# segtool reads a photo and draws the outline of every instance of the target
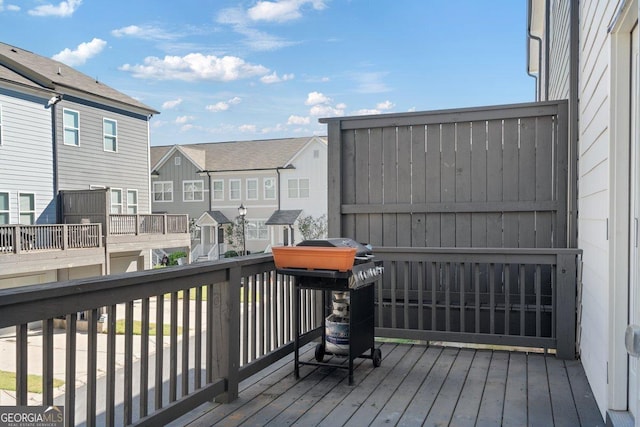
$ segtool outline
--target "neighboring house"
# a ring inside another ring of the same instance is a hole
[[[625,330],[629,324],[640,325],[640,254],[638,250],[638,221],[640,217],[640,147],[638,119],[639,78],[638,63],[638,0],[599,2],[554,0],[529,0],[529,71],[537,80],[537,100],[569,99],[570,136],[574,149],[570,154],[578,159],[578,170],[573,172],[578,188],[577,205],[570,208],[578,211],[578,232],[576,245],[584,251],[583,262],[579,351],[584,368],[601,411],[614,424],[619,420],[635,418],[635,426],[640,425],[640,415],[638,358],[629,356],[625,347]]]
[[[149,164],[149,142],[148,121],[157,111],[61,63],[0,42],[0,287],[14,286],[143,269],[150,266],[150,250],[159,247],[189,246],[186,218],[170,218],[168,226],[164,217],[150,217]]]
[[[317,218],[326,213],[327,193],[327,152],[326,139],[318,137],[303,137],[282,139],[228,142],[151,147],[153,211],[165,213],[187,212],[194,225],[200,228],[199,243],[193,243],[194,250],[191,258],[214,259],[224,254],[227,237],[223,234],[226,226],[237,221],[238,209],[241,205],[247,208],[245,237],[246,249],[251,252],[262,251],[269,245],[292,244],[301,240],[297,227],[297,220],[306,216]]]

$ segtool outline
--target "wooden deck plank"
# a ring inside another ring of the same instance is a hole
[[[563,361],[552,357],[546,358],[547,370],[549,381],[549,389],[552,408],[554,425],[560,427],[570,427],[579,425],[579,419],[572,396],[571,387]]]
[[[365,425],[370,425],[386,404],[390,397],[396,393],[400,394],[404,394],[404,389],[399,389],[399,387],[406,376],[411,369],[423,354],[425,349],[413,346],[409,350],[396,365],[392,367],[388,374],[361,405],[345,425],[351,427],[357,427]]]
[[[484,389],[487,382],[488,373],[492,355],[491,351],[476,351],[461,394],[456,406],[451,422],[451,426],[474,426],[477,418],[482,400]]]
[[[380,426],[395,425],[403,415],[407,407],[413,399],[419,388],[433,367],[435,362],[442,351],[442,347],[431,346],[426,349],[422,356],[407,374],[399,388],[399,392],[392,394],[387,403],[379,413],[376,418],[371,424],[371,426]]]
[[[458,353],[458,349],[452,348],[445,348],[439,356],[435,364],[424,381],[403,415],[399,421],[398,425],[421,425],[426,418],[452,366]]]
[[[425,421],[424,425],[450,425],[456,405],[459,399],[469,371],[475,352],[474,350],[466,349],[461,349],[458,354],[437,397],[435,402]]]
[[[527,360],[525,354],[517,353],[510,353],[504,404],[502,425],[507,426],[522,426],[527,425],[527,373],[526,368]]]
[[[571,386],[573,397],[581,425],[598,426],[603,426],[605,425],[601,414],[597,406],[592,392],[583,369],[579,361],[576,360],[572,361],[565,361],[565,366],[567,370],[568,376]]]
[[[493,352],[487,376],[487,380],[481,402],[476,425],[481,426],[500,426],[502,423],[502,419],[508,370],[509,354],[505,352]]]
[[[567,426],[604,424],[579,361],[561,361],[552,356],[511,352],[386,343],[381,346],[383,357],[382,366],[374,369],[370,360],[355,359],[354,386],[347,385],[347,370],[321,366],[301,366],[301,380],[294,380],[292,354],[241,383],[239,399],[229,404],[206,403],[170,425],[207,426],[278,426],[291,425],[305,426],[416,425],[485,426],[532,425]],[[312,344],[305,347],[301,359],[311,360],[314,356]]]
[[[547,372],[544,355],[538,355],[530,354],[527,359],[527,386],[528,424],[531,426],[539,426],[543,427],[553,425],[553,420]]]
[[[367,377],[363,379],[357,387],[353,387],[349,394],[335,407],[319,425],[326,427],[333,427],[337,425],[344,425],[351,417],[354,413],[377,387],[393,368],[406,354],[410,347],[406,346],[396,346],[393,350],[383,361],[381,366],[371,371]]]

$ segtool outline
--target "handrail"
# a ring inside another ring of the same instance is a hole
[[[102,247],[102,224],[62,224],[40,225],[0,225],[0,254],[16,254],[24,252],[30,252],[54,250],[97,248]]]

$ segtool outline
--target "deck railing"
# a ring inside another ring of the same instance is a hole
[[[25,252],[87,248],[99,248],[102,244],[102,224],[55,224],[53,225],[0,225],[0,254],[14,254]]]
[[[384,280],[379,282],[376,299],[376,318],[377,334],[381,336],[416,339],[428,341],[443,341],[533,347],[556,350],[558,358],[575,359],[577,274],[579,270],[581,251],[576,249],[397,248],[375,248],[376,257],[384,262]]]
[[[189,227],[188,215],[180,214],[111,214],[108,216],[109,226],[109,234],[116,235],[162,234],[179,233],[189,233]]]
[[[292,351],[292,279],[275,273],[272,255],[258,255],[249,257],[59,283],[0,290],[0,329],[15,326],[15,360],[0,361],[0,369],[16,371],[16,405],[26,405],[34,402],[27,389],[27,374],[42,374],[42,405],[64,405],[66,426],[85,422],[89,425],[120,425],[138,422],[144,425],[160,425],[211,399],[233,400],[237,395],[239,382]],[[318,335],[319,316],[314,292],[309,291],[303,295],[303,331],[307,333],[303,341],[308,342]],[[54,393],[53,380],[62,370],[64,384],[87,384],[79,388],[67,387],[63,395]],[[42,344],[31,347],[26,344],[36,339],[29,325],[41,321]],[[66,335],[53,333],[62,323],[66,326]],[[64,368],[54,364],[54,353],[64,361]],[[40,366],[30,364],[36,357],[44,360]]]
[[[14,347],[15,361],[0,360],[0,369],[16,371],[16,405],[25,405],[34,401],[27,391],[27,374],[42,373],[42,405],[64,405],[67,425],[85,422],[89,425],[131,424],[160,425],[212,399],[231,400],[237,396],[239,382],[293,351],[293,278],[276,274],[271,254],[265,254],[162,269],[27,287],[0,290],[0,328],[15,327]],[[580,252],[576,250],[449,249],[375,248],[376,257],[384,262],[383,280],[376,287],[376,334],[383,337],[531,346],[557,349],[558,357],[574,358],[577,272]],[[316,291],[305,291],[301,297],[303,344],[319,336],[322,308]],[[54,376],[64,371],[64,384],[84,384],[80,388],[66,387],[66,394],[56,394],[53,385]],[[28,324],[40,321],[42,344],[34,345],[37,335]],[[33,366],[31,351],[37,351],[43,363]],[[53,333],[59,322],[65,322],[66,334]],[[54,364],[54,351],[59,364],[64,359],[64,368]],[[77,313],[87,313],[83,321]]]

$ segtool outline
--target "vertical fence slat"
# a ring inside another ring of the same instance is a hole
[[[17,406],[23,406],[28,404],[28,386],[27,382],[28,374],[28,325],[26,324],[16,325],[16,338],[17,343],[16,348],[16,400]]]
[[[53,405],[53,377],[54,373],[53,362],[53,357],[54,344],[53,340],[54,336],[53,319],[47,319],[43,321],[42,339],[43,341],[42,356],[43,360],[42,361],[42,375],[43,397],[42,404],[48,406]]]
[[[189,370],[190,348],[190,341],[189,337],[190,333],[190,289],[184,289],[183,292],[182,339],[182,347],[181,356],[182,360],[181,373],[181,396],[187,396],[189,392]]]
[[[107,336],[106,359],[106,411],[105,415],[106,421],[106,425],[111,426],[119,424],[115,419],[115,408],[116,354],[116,305],[111,305],[106,308],[106,320]]]
[[[86,408],[86,418],[88,426],[95,426],[96,424],[97,381],[97,332],[98,310],[94,309],[89,311],[88,322],[88,328],[87,335],[88,339],[87,366],[87,385]]]
[[[417,307],[418,305],[418,329],[422,330],[425,328],[424,321],[424,285],[425,287],[424,278],[424,270],[425,266],[423,262],[418,262],[417,274],[418,296]],[[378,281],[381,282],[381,280]]]
[[[124,420],[125,424],[131,424],[133,417],[133,332],[133,301],[130,301],[125,304],[125,320],[124,365]]]
[[[539,264],[535,266],[535,301],[536,319],[535,323],[536,327],[536,337],[541,337],[541,327],[542,329],[541,322],[541,269]]]
[[[504,288],[505,308],[504,319],[505,325],[504,330],[506,335],[510,335],[510,325],[511,319],[510,317],[512,305],[511,300],[511,284],[510,269],[510,265],[504,265]]]
[[[66,332],[65,341],[66,345],[65,358],[65,384],[76,385],[76,369],[77,339],[76,330],[77,314],[73,313],[66,316]],[[66,387],[65,391],[64,404],[66,409],[65,418],[65,427],[70,427],[75,425],[76,402],[76,386],[71,387]]]
[[[465,264],[460,262],[459,267],[459,278],[460,282],[459,289],[460,296],[459,300],[460,314],[459,312],[460,320],[460,327],[459,332],[466,332],[466,328],[465,321],[466,323],[465,314],[466,307],[465,290]]]
[[[142,299],[141,314],[141,337],[140,366],[139,380],[140,382],[139,415],[140,419],[144,417],[148,414],[148,405],[149,395],[148,390],[149,380],[149,341],[150,309],[150,302],[149,298]]]
[[[194,389],[197,390],[201,388],[202,384],[202,314],[203,292],[203,286],[196,286],[195,307],[195,335],[194,374]]]
[[[170,303],[170,345],[169,376],[169,402],[174,402],[177,398],[177,373],[178,357],[177,346],[178,324],[178,292],[171,292]],[[159,324],[158,327],[162,327]]]
[[[403,324],[404,328],[410,328],[410,299],[409,295],[410,279],[410,262],[402,262],[403,270],[403,298],[404,301],[403,306],[403,315],[404,313]]]
[[[161,409],[163,402],[163,374],[164,360],[163,355],[164,327],[164,295],[161,294],[156,297],[156,333],[155,338],[156,342],[155,349],[155,380],[154,385],[155,389],[154,398],[154,404],[155,410]]]
[[[525,337],[526,331],[526,327],[525,323],[526,319],[526,290],[525,269],[523,264],[518,266],[519,270],[519,274],[518,278],[520,297],[520,335]]]

